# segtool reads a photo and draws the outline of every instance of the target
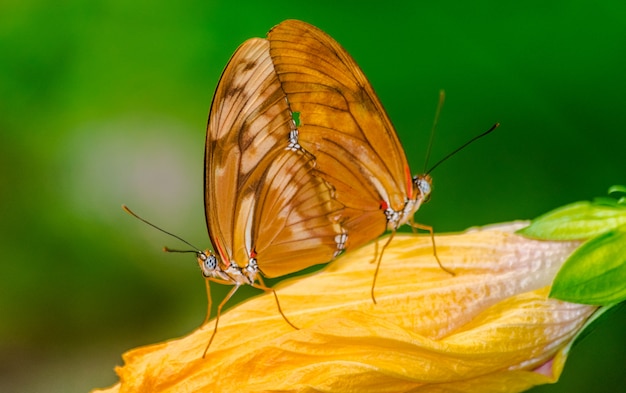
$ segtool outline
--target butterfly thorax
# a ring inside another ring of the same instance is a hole
[[[239,273],[242,277],[239,279],[245,279],[245,284],[252,285],[256,281],[259,270],[256,258],[254,257],[250,257],[247,265],[243,268],[239,268]]]
[[[382,203],[381,207],[387,219],[387,230],[393,231],[409,221],[409,220],[415,213],[423,203],[429,200],[432,187],[432,178],[427,174],[419,175],[413,177],[412,182],[413,190],[411,197],[406,199],[404,206],[401,210],[395,210],[386,203]]]
[[[421,200],[406,199],[404,206],[402,210],[397,211],[389,207],[383,210],[387,221],[387,230],[394,231],[409,221],[409,220],[414,214],[418,209],[421,204]]]

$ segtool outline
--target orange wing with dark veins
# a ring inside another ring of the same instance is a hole
[[[344,214],[349,246],[354,247],[370,241],[385,231],[387,224],[386,216],[381,209],[381,201],[397,211],[402,211],[408,198],[413,198],[413,188],[406,156],[389,118],[365,76],[353,59],[336,41],[319,29],[306,23],[294,20],[288,20],[273,28],[268,34],[271,57],[292,111],[300,113],[299,144],[316,157],[317,169],[326,180],[335,187],[337,199],[346,207]]]

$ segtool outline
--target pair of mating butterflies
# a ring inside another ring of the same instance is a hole
[[[204,275],[238,283],[253,284],[260,273],[268,277],[278,277],[317,264],[328,262],[344,250],[358,247],[407,222],[431,192],[429,175],[412,177],[404,151],[389,119],[366,78],[349,54],[335,41],[319,29],[300,21],[288,20],[273,28],[266,39],[253,38],[243,43],[234,54],[223,73],[214,96],[208,123],[205,158],[205,203],[208,232],[215,251],[201,254]]]
[[[430,175],[412,176],[402,147],[388,116],[363,73],[348,53],[332,38],[317,28],[301,21],[287,20],[270,30],[267,39],[253,38],[243,43],[236,51],[223,72],[213,99],[208,122],[205,157],[205,209],[208,231],[215,251],[196,251],[199,265],[206,280],[209,299],[208,319],[211,307],[209,281],[232,285],[232,289],[219,305],[214,329],[207,350],[215,336],[222,307],[240,286],[246,284],[274,293],[280,314],[295,328],[282,312],[275,292],[263,283],[262,276],[277,277],[330,261],[344,251],[356,248],[377,238],[387,230],[393,231],[410,220],[420,205],[428,199],[431,189]],[[497,124],[488,131],[472,139],[439,162],[496,128]]]
[[[224,303],[241,284],[248,284],[267,290],[261,278],[282,276],[314,265],[328,262],[344,251],[358,247],[375,239],[387,230],[394,231],[409,220],[430,194],[431,182],[429,175],[412,177],[402,146],[388,117],[363,73],[348,53],[332,38],[317,28],[301,21],[288,20],[273,28],[266,39],[254,38],[243,43],[236,51],[223,72],[214,96],[209,116],[205,157],[205,208],[208,230],[215,251],[198,252],[198,260],[204,276],[209,280],[235,285],[218,308],[218,317]]]

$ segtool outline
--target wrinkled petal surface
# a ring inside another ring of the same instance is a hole
[[[124,355],[125,366],[116,369],[121,381],[116,386],[98,392],[426,392],[520,392],[538,384],[556,382],[563,368],[569,343],[596,308],[547,298],[550,284],[562,263],[580,243],[573,241],[544,241],[527,239],[512,232],[525,224],[518,223],[471,230],[464,233],[436,236],[437,254],[445,267],[455,272],[454,277],[441,269],[434,258],[431,238],[427,236],[397,234],[384,254],[376,288],[377,304],[373,304],[370,294],[375,264],[371,263],[378,248],[373,244],[346,254],[318,273],[284,282],[276,287],[283,311],[300,330],[294,330],[281,318],[271,294],[262,295],[235,307],[221,317],[218,334],[204,360],[201,355],[213,330],[213,322],[183,338],[132,350]]]

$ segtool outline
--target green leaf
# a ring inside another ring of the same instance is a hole
[[[531,225],[518,231],[519,234],[529,237],[551,240],[572,240],[587,239],[626,224],[626,205],[620,204],[613,199],[603,198],[593,203],[589,202],[577,202],[554,210],[539,217],[532,221]]]
[[[606,305],[620,302],[626,299],[626,224],[598,236],[586,242],[571,255],[561,269],[554,280],[550,296],[556,298],[570,302],[599,305]]]
[[[608,191],[608,194],[618,193],[622,194],[626,194],[626,186],[622,185],[613,185],[615,186],[611,186]]]
[[[620,185],[615,185],[611,187],[610,187],[608,191],[609,195],[613,194],[617,199],[617,203],[622,205],[626,204],[626,186]],[[620,194],[619,198],[618,199],[616,194]]]

